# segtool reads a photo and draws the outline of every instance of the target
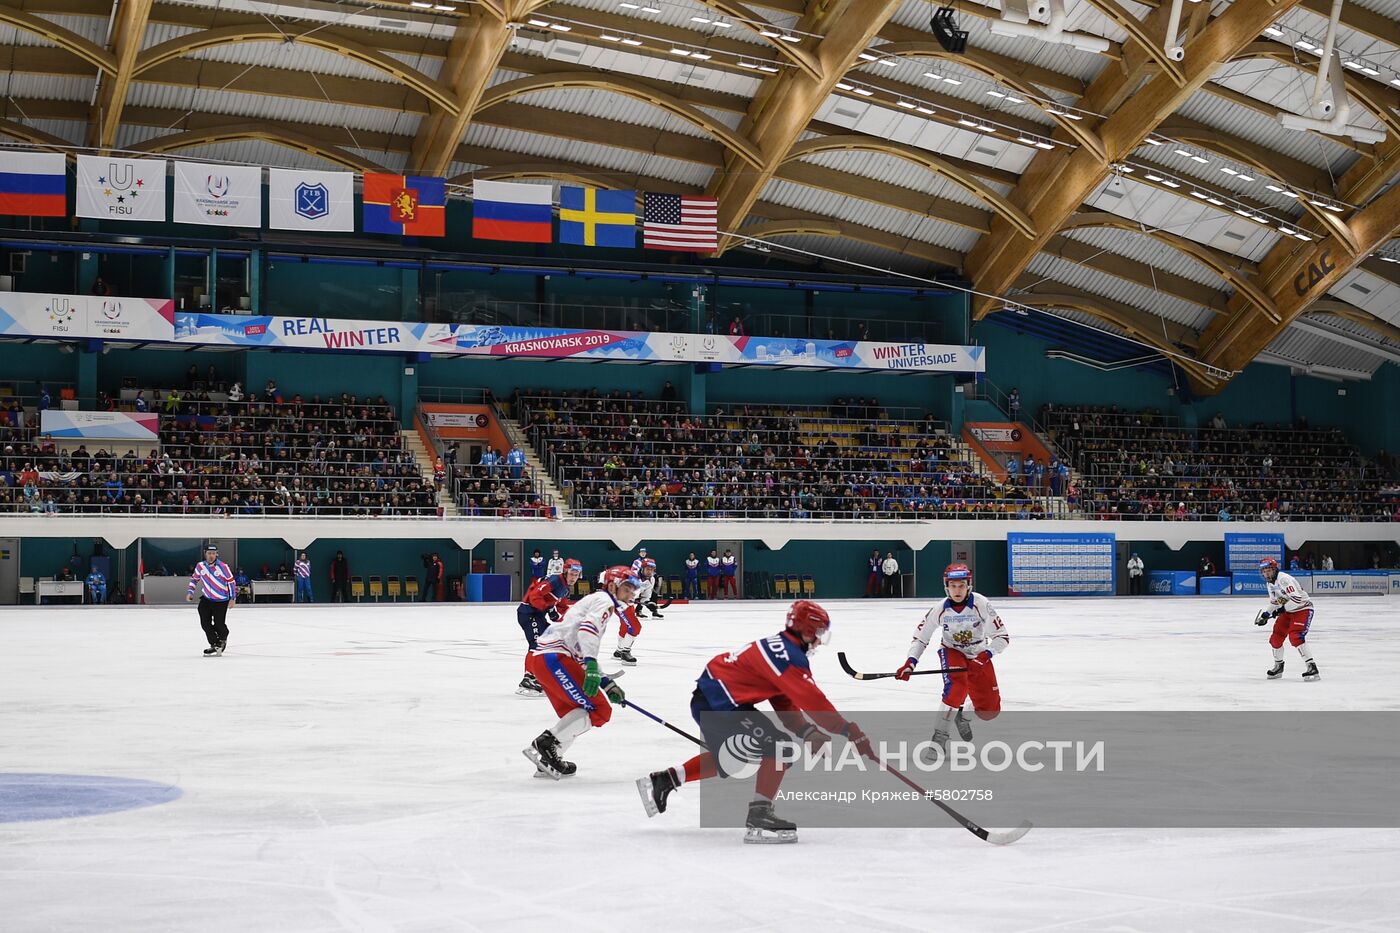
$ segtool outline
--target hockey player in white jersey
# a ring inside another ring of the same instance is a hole
[[[1255,625],[1264,626],[1273,618],[1274,625],[1270,640],[1274,663],[1265,676],[1270,680],[1282,678],[1284,668],[1284,639],[1293,645],[1307,664],[1302,676],[1305,681],[1320,681],[1320,674],[1306,639],[1312,621],[1314,609],[1312,601],[1293,576],[1280,570],[1278,561],[1272,557],[1260,560],[1259,569],[1267,584],[1271,608],[1262,610],[1256,615]]]
[[[601,726],[610,720],[612,710],[609,701],[621,703],[625,695],[619,686],[601,673],[597,659],[603,631],[634,599],[640,582],[626,566],[616,566],[603,571],[600,589],[574,603],[562,618],[545,629],[527,661],[527,670],[538,682],[561,718],[522,751],[537,767],[539,775],[557,780],[576,773],[576,765],[562,758],[575,739],[594,726]]]
[[[940,666],[951,671],[943,675],[942,708],[932,739],[934,744],[947,747],[949,723],[954,724],[964,742],[972,739],[972,727],[962,711],[963,702],[970,696],[974,711],[979,719],[990,720],[999,715],[1001,700],[992,658],[1009,646],[1009,635],[1003,622],[986,597],[972,591],[971,572],[964,563],[952,563],[944,571],[946,599],[931,609],[916,628],[907,659],[895,675],[898,680],[908,681],[926,648],[937,638]]]
[[[635,666],[638,662],[631,649],[642,629],[642,610],[644,606],[650,608],[654,618],[663,618],[657,608],[652,595],[655,583],[655,562],[652,558],[642,557],[633,562],[632,574],[639,579],[639,585],[634,602],[619,614],[618,642],[613,657],[626,666]]]

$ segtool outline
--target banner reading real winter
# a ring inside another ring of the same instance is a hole
[[[178,343],[491,356],[651,362],[681,362],[825,369],[887,370],[926,373],[980,373],[986,371],[983,347],[908,343],[849,342],[801,339],[526,327],[412,323],[293,317],[267,317],[182,313],[176,316],[174,340]]]

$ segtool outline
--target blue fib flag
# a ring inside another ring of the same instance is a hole
[[[560,186],[560,242],[566,244],[618,248],[636,248],[636,191],[611,191],[582,187]]]

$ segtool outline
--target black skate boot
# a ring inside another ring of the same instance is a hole
[[[546,730],[529,745],[522,753],[536,765],[539,772],[555,780],[574,774],[577,769],[575,764],[563,760],[559,753],[559,741],[550,731]]]
[[[680,787],[670,768],[653,773],[647,777],[638,779],[636,784],[648,817],[653,817],[666,811],[668,795]]]
[[[543,691],[541,686],[532,674],[526,673],[519,684],[515,693],[520,696],[530,696],[532,697],[543,696]]]
[[[226,648],[226,642],[219,642],[215,647],[214,656],[221,656],[224,652]]]
[[[960,707],[954,716],[954,724],[962,740],[970,742],[973,738],[973,733],[970,721],[965,715]]]
[[[1314,660],[1309,660],[1307,666],[1302,676],[1304,681],[1315,681],[1320,680],[1320,674]]]
[[[775,816],[772,802],[765,800],[755,800],[750,803],[744,840],[745,844],[775,844],[794,843],[798,841],[796,825]]]
[[[216,645],[210,645],[209,647],[203,650],[203,656],[208,657],[215,656],[219,650]]]
[[[659,610],[657,603],[652,602],[647,604],[646,608],[650,611],[652,617],[657,619],[664,618],[663,614]]]
[[[1283,675],[1284,667],[1284,661],[1275,661],[1274,665],[1270,670],[1266,672],[1266,678],[1270,680],[1280,679]]]
[[[637,661],[628,648],[622,648],[615,651],[613,657],[621,662],[625,666],[635,666]]]

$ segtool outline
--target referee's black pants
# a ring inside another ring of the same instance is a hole
[[[229,601],[215,601],[201,595],[198,605],[198,610],[201,626],[211,647],[226,644],[229,632],[225,619],[229,605]]]

